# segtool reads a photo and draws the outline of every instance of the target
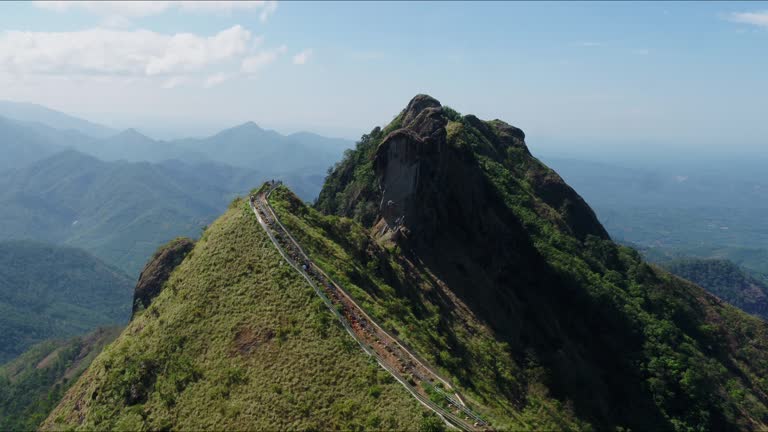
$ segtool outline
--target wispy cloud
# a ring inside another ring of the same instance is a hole
[[[265,21],[275,12],[278,4],[274,1],[36,1],[32,4],[41,9],[62,12],[73,10],[83,10],[91,13],[108,16],[119,16],[129,18],[136,18],[160,14],[170,10],[177,10],[185,12],[212,13],[219,13],[230,14],[235,11],[248,10],[260,10],[260,20]]]
[[[734,22],[748,24],[768,28],[768,11],[761,11],[757,12],[735,12],[728,15],[727,19]]]
[[[650,54],[650,50],[646,48],[639,48],[641,49],[636,49],[632,50],[632,53],[636,55],[648,55]]]
[[[217,73],[210,76],[205,80],[204,85],[205,88],[210,88],[218,85],[234,77],[236,74],[221,73]]]
[[[293,64],[300,65],[304,65],[309,59],[311,57],[313,53],[312,49],[306,49],[302,51],[293,56],[292,60]]]
[[[242,60],[241,67],[241,72],[248,74],[253,74],[276,61],[280,55],[284,54],[288,48],[284,45],[274,49],[261,51],[251,56],[249,56]]]
[[[238,25],[208,37],[187,33],[163,34],[146,30],[124,31],[99,28],[72,32],[35,32],[7,31],[0,34],[0,67],[24,73],[41,74],[63,74],[72,73],[114,75],[141,75],[152,76],[197,70],[212,64],[230,59],[245,53],[251,36],[249,31]]]
[[[99,28],[69,32],[40,32],[6,31],[0,33],[0,70],[18,77],[43,77],[140,78],[144,79],[157,78],[163,88],[173,88],[181,85],[197,83],[208,87],[216,85],[241,73],[253,73],[272,63],[288,49],[284,46],[273,48],[262,48],[263,38],[253,37],[250,31],[236,24],[212,36],[206,36],[189,33],[164,34],[147,30],[124,30]]]

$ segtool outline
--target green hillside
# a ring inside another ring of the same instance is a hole
[[[403,340],[452,381],[471,406],[499,430],[763,430],[768,424],[768,325],[728,305],[697,286],[643,262],[637,251],[614,244],[589,207],[559,176],[531,155],[521,130],[498,120],[486,121],[462,115],[426,95],[419,95],[385,128],[374,128],[331,171],[314,208],[307,206],[286,188],[280,188],[269,198],[280,219],[317,264],[344,286],[383,327]],[[67,428],[94,429],[414,429],[425,422],[421,406],[360,352],[311,290],[280,257],[243,201],[235,201],[229,211],[209,228],[151,304],[93,364],[44,423],[45,429]]]
[[[132,281],[127,275],[79,249],[21,241],[0,242],[0,365],[25,351],[32,345],[47,339],[68,337],[84,333],[100,326],[126,322],[130,316]]]
[[[698,284],[724,300],[748,313],[768,319],[768,284],[766,280],[752,275],[732,262],[726,260],[686,259],[681,259],[665,263],[664,267],[674,274]]]
[[[306,282],[282,261],[245,201],[237,200],[223,216],[210,226],[181,265],[174,272],[163,291],[144,312],[133,320],[116,342],[103,352],[45,422],[44,429],[75,428],[86,430],[159,430],[164,429],[215,430],[409,429],[429,420],[420,404],[364,354],[340,326]]]
[[[99,329],[84,336],[80,336],[67,340],[48,340],[35,345],[16,359],[0,368],[0,431],[27,431],[34,430],[60,401],[66,391],[77,379],[104,347],[119,335],[120,328]]]

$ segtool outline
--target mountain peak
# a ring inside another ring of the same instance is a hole
[[[230,129],[233,130],[254,130],[263,131],[263,129],[257,124],[253,121],[248,121],[246,122],[241,124]]]
[[[438,100],[426,94],[418,94],[411,99],[406,108],[403,115],[403,126],[407,126],[425,110],[430,109],[439,110],[443,107]]]
[[[367,220],[381,238],[408,239],[431,247],[453,226],[466,225],[467,232],[498,229],[494,223],[486,222],[500,219],[498,212],[505,212],[499,202],[497,177],[502,170],[527,185],[536,196],[538,217],[549,219],[562,230],[583,240],[589,234],[608,239],[607,233],[583,199],[554,172],[532,157],[525,142],[525,132],[501,120],[484,121],[473,115],[460,116],[445,109],[438,100],[428,95],[420,94],[415,96],[392,124],[385,128],[386,136],[375,129],[370,147],[362,148],[374,162],[371,186],[355,185],[352,189],[370,191]],[[347,209],[363,208],[359,203],[341,204]],[[364,196],[358,192],[354,196],[358,202]],[[354,173],[355,167],[349,165],[348,170]]]
[[[151,139],[134,128],[129,128],[122,131],[112,138],[127,139],[132,139],[151,140]]]
[[[254,134],[262,134],[269,132],[263,129],[254,122],[252,121],[248,121],[238,125],[224,130],[217,133],[214,137],[232,136],[241,137],[250,136]]]

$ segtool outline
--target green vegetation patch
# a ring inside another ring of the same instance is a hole
[[[306,282],[284,261],[266,236],[245,200],[237,200],[226,213],[206,230],[199,242],[173,274],[162,292],[144,312],[130,323],[116,343],[103,352],[45,422],[44,429],[73,428],[83,430],[309,430],[414,429],[422,420],[423,407],[363,352],[344,331]]]
[[[0,241],[0,364],[7,362],[31,347],[35,343],[54,338],[66,338],[85,333],[99,326],[121,324],[129,319],[133,281],[122,272],[82,250],[72,248],[25,241]]]
[[[120,333],[121,328],[97,329],[88,335],[65,340],[50,340],[37,344],[13,361],[0,368],[0,430],[21,432],[35,430],[60,401],[67,389],[71,387],[96,356],[100,353],[104,346],[114,340]]]

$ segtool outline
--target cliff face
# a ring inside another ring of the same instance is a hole
[[[136,315],[138,311],[146,309],[152,301],[160,292],[173,271],[184,259],[194,246],[194,241],[187,238],[177,238],[159,248],[145,266],[141,273],[135,289],[133,302],[132,317]]]
[[[483,159],[500,164],[518,174],[537,201],[540,217],[553,220],[561,229],[582,239],[590,234],[606,240],[608,235],[584,200],[555,173],[532,157],[526,145],[523,131],[500,120],[483,121],[472,115],[450,119],[439,102],[428,95],[417,95],[388,129],[393,129],[385,135],[377,128],[370,137],[379,144],[369,150],[375,176],[369,185],[355,184],[343,167],[332,175],[346,178],[346,185],[361,191],[346,200],[331,202],[342,191],[327,185],[319,200],[319,207],[332,213],[355,217],[355,209],[361,206],[354,201],[361,199],[370,201],[377,210],[372,223],[382,235],[400,230],[428,242],[434,239],[441,225],[481,225],[496,219],[489,214],[499,201],[483,169]],[[492,226],[477,226],[480,231],[489,231],[497,227]]]
[[[427,299],[417,315],[436,310],[435,319],[450,328],[411,336],[418,340],[444,340],[452,352],[462,353],[462,360],[444,362],[457,374],[473,375],[464,384],[473,386],[491,365],[475,365],[476,347],[462,339],[461,333],[475,321],[487,326],[497,340],[509,345],[509,356],[517,366],[516,378],[485,394],[486,399],[501,398],[520,403],[532,397],[531,390],[514,389],[523,378],[530,387],[535,372],[524,365],[537,364],[545,370],[543,384],[556,399],[573,404],[575,414],[601,429],[627,427],[640,430],[761,428],[768,422],[768,388],[748,377],[768,373],[768,363],[753,361],[737,341],[749,340],[758,359],[768,358],[765,324],[738,313],[701,289],[645,264],[637,252],[614,244],[586,202],[554,172],[531,155],[523,131],[500,120],[484,121],[472,115],[463,116],[428,96],[418,94],[388,126],[371,130],[330,174],[314,208],[325,214],[351,218],[367,228],[373,240],[436,285],[424,288],[419,282],[396,282],[394,290],[412,305],[414,297],[440,291],[444,294]],[[367,263],[348,275],[374,298],[382,294],[378,285],[360,276],[366,267],[378,268],[382,265]],[[727,387],[738,382],[757,404],[746,409]],[[414,334],[430,320],[412,325]],[[341,235],[328,229],[329,238]]]

